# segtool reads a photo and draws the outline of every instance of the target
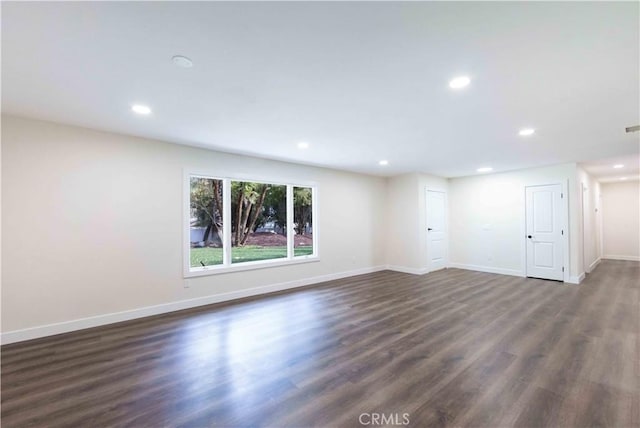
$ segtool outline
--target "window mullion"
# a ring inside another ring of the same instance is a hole
[[[294,226],[293,222],[294,218],[293,211],[294,206],[293,187],[292,185],[287,185],[286,199],[287,213],[286,211],[287,225],[287,258],[290,259],[294,256]]]
[[[318,223],[317,206],[318,206],[317,199],[317,190],[316,186],[311,188],[312,194],[312,227],[313,247],[313,251],[312,255],[318,257],[318,237],[319,235],[317,231],[318,227]]]
[[[231,179],[224,179],[223,184],[223,265],[227,266],[231,266],[231,227],[232,223],[231,212]]]

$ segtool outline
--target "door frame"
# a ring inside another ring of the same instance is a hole
[[[587,211],[585,205],[586,202],[585,197],[585,192],[588,192],[588,189],[585,183],[581,181],[580,184],[580,195],[581,227],[581,236],[582,240],[581,251],[581,256],[583,267],[585,274],[590,273],[589,268],[586,257],[586,246],[587,236],[586,213]]]
[[[432,264],[430,255],[431,253],[431,246],[429,237],[428,226],[429,219],[428,214],[428,191],[444,193],[444,212],[445,243],[446,241],[444,269],[448,269],[450,267],[449,248],[450,244],[449,229],[449,219],[448,198],[448,194],[447,190],[439,187],[433,187],[425,186],[424,196],[425,196],[424,204],[425,214],[425,223],[424,232],[426,239],[426,244],[427,272],[433,272]]]
[[[551,182],[531,184],[525,184],[523,188],[523,218],[521,234],[522,262],[524,276],[528,278],[527,271],[527,229],[526,190],[530,187],[536,187],[552,185],[560,185],[561,189],[563,203],[560,206],[561,213],[560,216],[561,227],[564,232],[562,241],[563,253],[563,265],[564,269],[563,276],[563,283],[570,283],[570,259],[569,244],[570,240],[569,221],[569,207],[568,180],[565,182]]]

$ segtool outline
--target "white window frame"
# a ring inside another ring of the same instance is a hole
[[[258,177],[236,176],[219,176],[204,172],[184,170],[183,184],[183,278],[188,278],[225,273],[313,262],[319,261],[318,242],[318,218],[317,211],[318,189],[315,183],[280,181],[275,181]],[[286,186],[287,210],[287,257],[267,260],[253,261],[232,264],[231,255],[232,251],[231,230],[231,181],[247,181],[282,186]],[[223,264],[200,267],[191,267],[190,253],[191,249],[190,234],[190,221],[191,217],[190,202],[190,181],[192,177],[220,180],[223,182]],[[312,188],[312,193],[313,251],[312,255],[294,256],[294,236],[293,209],[294,205],[293,194],[293,187]]]

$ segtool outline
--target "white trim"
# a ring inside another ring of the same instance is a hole
[[[583,281],[585,277],[585,273],[584,272],[577,276],[570,276],[569,280],[563,282],[573,284],[579,284]]]
[[[569,195],[570,182],[568,178],[565,182],[561,183],[562,190],[566,196],[565,203],[562,205],[564,209],[563,222],[564,222],[563,229],[566,233],[564,234],[563,261],[564,269],[563,282],[569,281],[571,268],[570,237],[571,233],[570,228],[570,193]]]
[[[294,254],[294,215],[293,211],[294,207],[294,195],[293,186],[286,186],[286,199],[285,203],[286,207],[286,229],[287,237],[286,235],[287,243],[287,259],[291,259]]]
[[[313,256],[320,258],[319,249],[319,235],[318,231],[320,222],[319,223],[318,206],[318,191],[319,191],[317,186],[312,186],[312,222]]]
[[[292,179],[290,174],[283,176],[279,176],[277,171],[273,171],[267,175],[256,174],[243,172],[239,172],[236,170],[228,171],[224,165],[219,165],[212,169],[208,169],[188,167],[184,167],[183,171],[190,175],[221,179],[228,179],[231,181],[243,181],[256,182],[275,185],[290,185],[298,187],[314,187],[318,186],[318,182],[314,180],[298,179]]]
[[[188,276],[190,263],[190,235],[190,211],[190,179],[192,174],[184,168],[183,170],[183,225],[182,230],[183,238],[182,236],[183,246],[183,259],[182,268],[184,277]]]
[[[191,268],[189,272],[184,274],[184,278],[189,278],[236,272],[259,269],[291,265],[303,263],[317,262],[321,261],[318,257],[310,255],[306,256],[302,256],[289,258],[281,257],[283,258],[254,261],[242,262],[227,266],[223,265],[215,265]]]
[[[604,211],[604,207],[602,201],[602,188],[600,185],[598,194],[597,203],[598,214],[597,221],[598,222],[597,226],[599,230],[599,257],[604,259],[604,231],[603,227]]]
[[[581,260],[586,273],[589,273],[590,271],[586,265],[586,257],[585,252],[586,240],[586,236],[587,232],[585,226],[585,218],[586,220],[585,211],[585,194],[588,190],[584,182],[580,181],[580,186],[581,190],[580,195],[580,200],[581,232],[581,239],[582,243],[581,247]]]
[[[594,261],[594,262],[590,264],[589,269],[589,273],[593,272],[594,269],[600,264],[601,260],[601,258],[599,258]]]
[[[429,269],[427,268],[416,268],[400,266],[392,265],[386,265],[386,269],[389,270],[398,272],[411,274],[416,275],[421,275],[429,273]]]
[[[638,256],[615,255],[603,255],[602,259],[614,260],[631,261],[640,261],[640,257]]]
[[[18,342],[90,328],[130,320],[182,310],[207,305],[290,289],[307,286],[329,281],[385,270],[387,266],[374,266],[376,267],[365,268],[279,283],[230,292],[150,306],[119,312],[101,315],[45,325],[2,333],[0,343],[5,344]]]
[[[231,266],[232,262],[232,220],[231,180],[226,178],[223,182],[223,258],[223,266]],[[192,272],[190,265],[190,252],[188,258],[188,263],[185,267],[188,274]],[[188,242],[188,251],[192,250]],[[188,202],[189,206],[190,202]]]
[[[560,183],[560,187],[565,197],[565,203],[561,205],[563,209],[562,218],[564,232],[565,230],[562,255],[562,264],[564,267],[564,274],[562,280],[564,282],[570,281],[571,277],[571,241],[569,238],[571,235],[571,220],[568,212],[571,210],[571,205],[569,201],[571,197],[569,190],[571,184],[568,179]]]
[[[505,275],[516,276],[521,277],[525,277],[525,273],[520,270],[504,268],[500,268],[487,266],[474,265],[455,263],[450,263],[448,267],[455,268],[483,272]]]

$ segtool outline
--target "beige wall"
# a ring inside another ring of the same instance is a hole
[[[635,181],[612,183],[601,183],[602,201],[603,256],[607,258],[630,260],[640,260],[640,181]]]
[[[424,273],[428,271],[426,204],[426,189],[448,191],[448,180],[444,178],[423,174],[412,173],[389,178],[387,185],[388,224],[389,238],[387,245],[387,264],[394,269],[410,273]]]
[[[345,272],[365,271],[384,265],[386,180],[382,178],[221,153],[69,126],[5,116],[2,120],[2,331],[6,332],[169,303]],[[319,262],[214,275],[186,280],[182,276],[183,172],[185,168],[221,175],[248,174],[275,180],[314,182],[318,187]]]
[[[581,252],[579,238],[579,201],[577,189],[576,164],[565,164],[556,166],[460,178],[449,179],[450,229],[450,262],[460,267],[472,268],[505,274],[524,275],[526,259],[524,242],[525,228],[525,186],[531,185],[560,183],[566,185],[569,196],[569,260],[564,262],[575,282],[584,271],[578,250]]]
[[[570,275],[576,279],[583,271],[580,235],[579,178],[575,164],[447,180],[423,174],[406,174],[389,179],[216,152],[150,140],[3,115],[2,128],[2,332],[15,334],[14,340],[23,340],[25,331],[38,330],[32,337],[135,317],[179,308],[272,290],[274,285],[294,286],[389,267],[411,273],[428,272],[425,189],[447,190],[449,203],[449,259],[454,265],[517,275],[524,273],[524,185],[561,182],[568,186],[569,200]],[[185,280],[182,273],[183,175],[186,169],[221,176],[251,176],[275,181],[315,183],[318,189],[319,262],[213,275]]]
[[[388,224],[386,230],[388,234],[386,262],[392,267],[414,273],[419,273],[421,266],[419,241],[417,237],[420,223],[419,206],[418,174],[406,174],[389,178],[387,185]]]

